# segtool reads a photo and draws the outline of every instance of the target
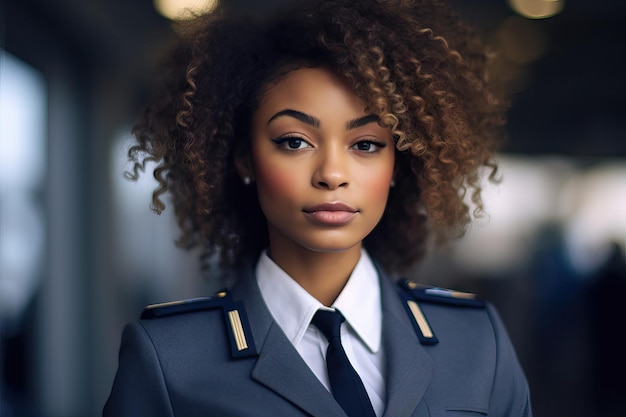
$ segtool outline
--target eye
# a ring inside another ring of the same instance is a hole
[[[359,151],[368,153],[372,153],[377,151],[385,147],[386,147],[386,143],[377,141],[369,140],[361,140],[353,145],[353,148]]]
[[[281,148],[288,150],[295,150],[304,149],[312,146],[302,138],[291,136],[293,137],[283,137],[272,140],[275,144]]]

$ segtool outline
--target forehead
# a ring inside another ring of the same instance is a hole
[[[290,71],[275,82],[271,83],[266,89],[260,100],[256,113],[270,113],[290,108],[297,110],[316,112],[327,113],[331,108],[340,109],[342,113],[349,113],[353,116],[359,116],[365,114],[366,106],[354,93],[350,85],[331,70],[323,66],[311,68],[301,68]]]

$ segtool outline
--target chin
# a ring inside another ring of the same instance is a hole
[[[323,242],[301,242],[301,245],[307,249],[314,252],[327,253],[339,253],[351,250],[362,243],[362,240],[346,242],[334,241],[331,239],[327,239]]]

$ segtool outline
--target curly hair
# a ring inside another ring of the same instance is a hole
[[[483,208],[480,185],[482,168],[486,166],[492,180],[498,168],[491,156],[504,135],[506,101],[488,80],[488,55],[475,30],[437,0],[317,0],[299,1],[284,10],[257,19],[220,7],[212,13],[180,24],[180,44],[173,50],[165,67],[164,80],[133,130],[137,143],[128,151],[134,166],[128,176],[135,179],[148,160],[159,162],[153,174],[160,184],[153,194],[153,210],[159,214],[165,207],[163,194],[170,193],[182,235],[177,244],[186,248],[200,246],[204,259],[218,255],[222,266],[231,267],[245,259],[252,260],[269,243],[267,228],[254,187],[245,187],[237,174],[234,159],[249,139],[251,119],[265,90],[288,72],[300,67],[325,65],[345,79],[370,112],[379,116],[379,124],[390,129],[396,141],[396,186],[391,189],[385,212],[375,230],[363,241],[366,248],[389,271],[402,271],[422,259],[430,239],[441,243],[462,235],[473,215],[479,216]],[[465,202],[468,193],[474,210]]]

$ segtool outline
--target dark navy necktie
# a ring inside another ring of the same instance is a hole
[[[363,384],[357,373],[351,365],[342,345],[340,335],[340,328],[344,318],[339,311],[318,310],[314,316],[312,322],[324,335],[329,343],[326,356],[327,368],[332,392],[334,397],[349,417],[376,417],[367,393]]]

